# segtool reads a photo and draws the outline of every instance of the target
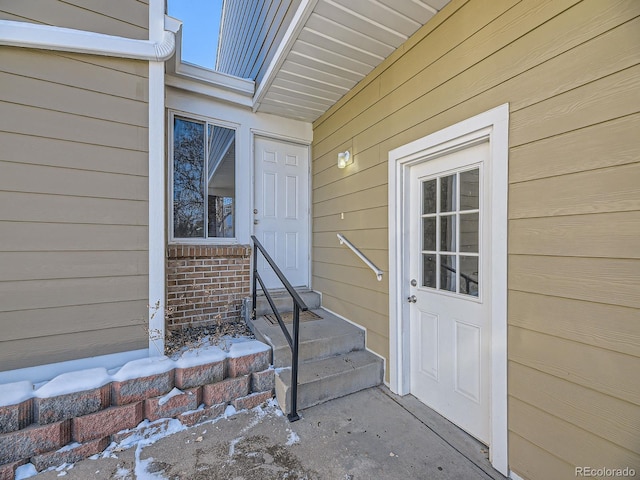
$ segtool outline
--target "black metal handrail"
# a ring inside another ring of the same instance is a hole
[[[257,282],[259,282],[265,296],[292,351],[291,384],[291,411],[287,416],[290,422],[296,421],[300,419],[297,413],[298,358],[299,342],[299,321],[300,311],[307,311],[308,308],[304,302],[267,252],[255,236],[250,236],[254,244],[253,255],[252,286],[252,318],[256,318]],[[265,259],[291,296],[293,301],[293,339],[283,321],[281,316],[258,271],[257,267],[258,251],[260,251]]]

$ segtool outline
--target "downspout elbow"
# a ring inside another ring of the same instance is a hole
[[[160,43],[154,43],[153,46],[155,54],[155,61],[163,62],[169,59],[174,55],[176,46],[175,33],[167,30],[164,30],[163,41]]]

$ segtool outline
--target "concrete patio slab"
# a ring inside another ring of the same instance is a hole
[[[69,479],[98,479],[243,480],[304,479],[308,480],[411,479],[445,479],[496,480],[505,478],[490,467],[485,447],[411,397],[396,397],[385,387],[375,387],[304,410],[300,422],[289,423],[277,407],[272,406],[246,412],[189,428],[161,439],[151,445],[113,452],[117,458],[88,459],[66,468],[42,473],[33,478],[38,480]]]

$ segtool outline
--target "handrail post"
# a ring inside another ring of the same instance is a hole
[[[291,349],[292,355],[291,380],[292,380],[291,391],[291,411],[287,416],[290,422],[296,421],[300,419],[297,410],[298,365],[300,311],[307,311],[308,308],[304,302],[266,251],[255,236],[253,234],[251,238],[253,242],[253,259],[252,282],[253,286],[252,303],[252,318],[256,319],[257,286],[257,282],[259,282],[263,290],[264,295],[276,317],[279,325]],[[291,337],[287,328],[282,320],[277,308],[270,295],[262,279],[258,273],[258,268],[257,264],[258,256],[258,249],[263,256],[266,262],[272,269],[292,298],[294,306],[293,327],[293,340]]]
[[[293,332],[292,363],[291,376],[291,412],[287,415],[290,422],[296,421],[300,419],[299,415],[297,413],[297,397],[298,375],[298,358],[299,336],[299,316],[300,310],[298,305],[294,301]]]
[[[255,320],[257,317],[256,311],[257,295],[257,274],[256,276],[257,270],[258,250],[254,243],[253,248],[253,257],[252,280],[252,307],[251,318]]]

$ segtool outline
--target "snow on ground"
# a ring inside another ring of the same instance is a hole
[[[289,429],[287,429],[288,433],[288,438],[286,444],[287,446],[291,446],[297,443],[299,443],[300,439],[300,438],[297,433]]]
[[[15,480],[22,480],[34,476],[38,473],[34,465],[30,463],[28,463],[17,468],[15,472]]]
[[[167,480],[158,472],[150,472],[149,468],[155,459],[151,457],[142,460],[141,456],[143,449],[170,435],[192,428],[200,428],[207,424],[214,424],[219,421],[238,414],[248,413],[247,409],[238,411],[233,406],[229,405],[223,414],[213,419],[207,420],[192,427],[187,427],[176,419],[161,419],[151,422],[146,419],[133,429],[125,430],[119,433],[130,433],[130,435],[118,443],[113,442],[101,453],[88,458],[94,460],[101,458],[117,458],[118,453],[131,448],[135,448],[134,456],[135,460],[134,472],[136,480]],[[280,417],[284,416],[275,399],[271,399],[266,405],[253,408],[251,412],[254,416],[248,424],[239,432],[239,436],[230,442],[229,453],[230,458],[235,454],[235,446],[244,439],[249,432],[269,415]],[[32,477],[38,473],[32,464],[26,464],[16,470],[15,480],[22,480]],[[74,464],[65,464],[50,468],[44,471],[57,471],[59,477],[65,476],[67,471],[74,467]],[[123,467],[119,467],[114,478],[122,480],[130,477],[131,471]],[[288,428],[289,433],[286,445],[289,446],[299,442],[299,438],[297,434]],[[185,393],[175,388],[179,394]],[[205,429],[200,433],[205,434],[207,430]],[[71,448],[67,446],[60,450]],[[173,391],[166,395],[171,395]],[[202,404],[199,408],[203,408]]]

